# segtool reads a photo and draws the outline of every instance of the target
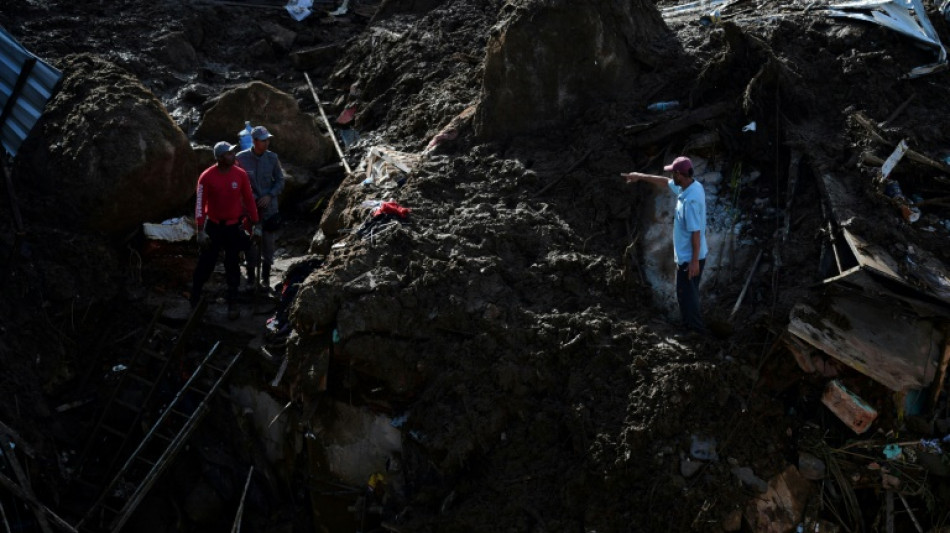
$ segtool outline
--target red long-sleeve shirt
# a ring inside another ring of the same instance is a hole
[[[224,224],[233,224],[238,222],[243,215],[247,214],[255,224],[259,221],[258,213],[254,199],[248,176],[245,171],[236,165],[232,165],[228,170],[222,171],[216,164],[203,171],[198,180],[195,217],[197,228],[202,229],[206,220]]]

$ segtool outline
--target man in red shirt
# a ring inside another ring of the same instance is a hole
[[[257,223],[259,218],[248,176],[244,170],[234,164],[236,146],[223,141],[216,144],[213,151],[217,163],[205,170],[198,179],[195,218],[197,237],[201,250],[194,273],[191,306],[196,306],[201,296],[202,288],[213,272],[220,250],[224,250],[225,277],[227,286],[228,317],[233,320],[240,316],[235,301],[240,280],[239,254],[250,244],[242,221],[247,216],[251,223]]]

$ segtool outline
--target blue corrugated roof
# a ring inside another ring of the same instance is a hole
[[[15,156],[19,148],[41,115],[45,105],[55,92],[62,77],[62,73],[36,57],[16,41],[4,28],[0,27],[0,145],[10,154]]]

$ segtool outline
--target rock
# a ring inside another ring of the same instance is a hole
[[[798,467],[800,472],[805,479],[812,480],[820,480],[824,478],[826,474],[826,465],[821,459],[807,452],[800,452],[799,457],[799,463]]]
[[[733,467],[732,472],[740,481],[744,485],[763,493],[768,490],[768,484],[763,480],[754,474],[753,470],[748,467]]]
[[[680,472],[683,477],[688,479],[692,477],[703,467],[704,463],[697,461],[692,461],[687,457],[683,457],[680,462]]]
[[[589,102],[626,94],[635,89],[639,73],[648,65],[657,64],[659,53],[643,44],[658,40],[665,27],[656,8],[650,3],[640,1],[615,3],[604,0],[579,3],[537,3],[514,14],[490,37],[484,64],[483,93],[476,120],[476,135],[481,138],[505,137],[549,127],[580,114]]]
[[[197,59],[197,55],[195,50],[188,38],[183,32],[171,32],[157,39],[156,42],[161,58],[177,70],[182,71],[188,71],[193,70]]]
[[[247,119],[254,125],[263,125],[274,135],[270,148],[280,156],[281,160],[315,168],[319,168],[328,162],[334,152],[332,141],[321,133],[314,117],[301,111],[294,97],[263,82],[252,82],[226,92],[220,96],[215,104],[205,114],[195,133],[195,137],[211,145],[222,140],[237,143],[238,133]]]
[[[261,28],[267,35],[268,39],[282,51],[289,51],[292,47],[297,35],[297,33],[278,24],[265,21],[260,24]]]
[[[122,237],[144,222],[180,214],[186,200],[193,194],[198,172],[194,153],[186,136],[171,118],[159,100],[137,79],[121,68],[98,57],[83,54],[68,56],[57,65],[64,73],[62,88],[48,104],[45,113],[19,152],[14,169],[14,178],[28,185],[30,195],[24,194],[25,211],[34,212],[38,219]]]

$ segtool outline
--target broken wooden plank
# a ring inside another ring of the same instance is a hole
[[[632,140],[633,146],[642,146],[659,142],[668,137],[701,123],[714,118],[727,112],[732,106],[728,103],[723,102],[701,108],[668,121],[635,135]]]
[[[906,139],[900,141],[897,146],[891,154],[885,161],[881,168],[881,180],[887,179],[890,174],[899,162],[902,159],[909,148]]]
[[[944,328],[944,347],[936,378],[934,382],[933,392],[931,398],[931,405],[933,406],[937,405],[937,401],[940,394],[943,390],[943,386],[947,375],[948,363],[950,363],[950,328]]]
[[[812,355],[815,351],[815,348],[808,344],[799,340],[797,336],[786,333],[781,337],[786,347],[792,354],[801,370],[807,373],[813,373],[817,371]]]
[[[788,331],[805,342],[896,392],[926,388],[933,381],[935,369],[934,323],[927,319],[923,319],[896,306],[892,307],[884,306],[875,300],[855,295],[845,294],[830,298],[822,307],[821,313],[804,303],[797,304],[790,313]]]
[[[855,394],[847,389],[837,380],[832,380],[827,385],[822,397],[822,403],[843,422],[858,434],[864,433],[878,416],[878,412]]]

